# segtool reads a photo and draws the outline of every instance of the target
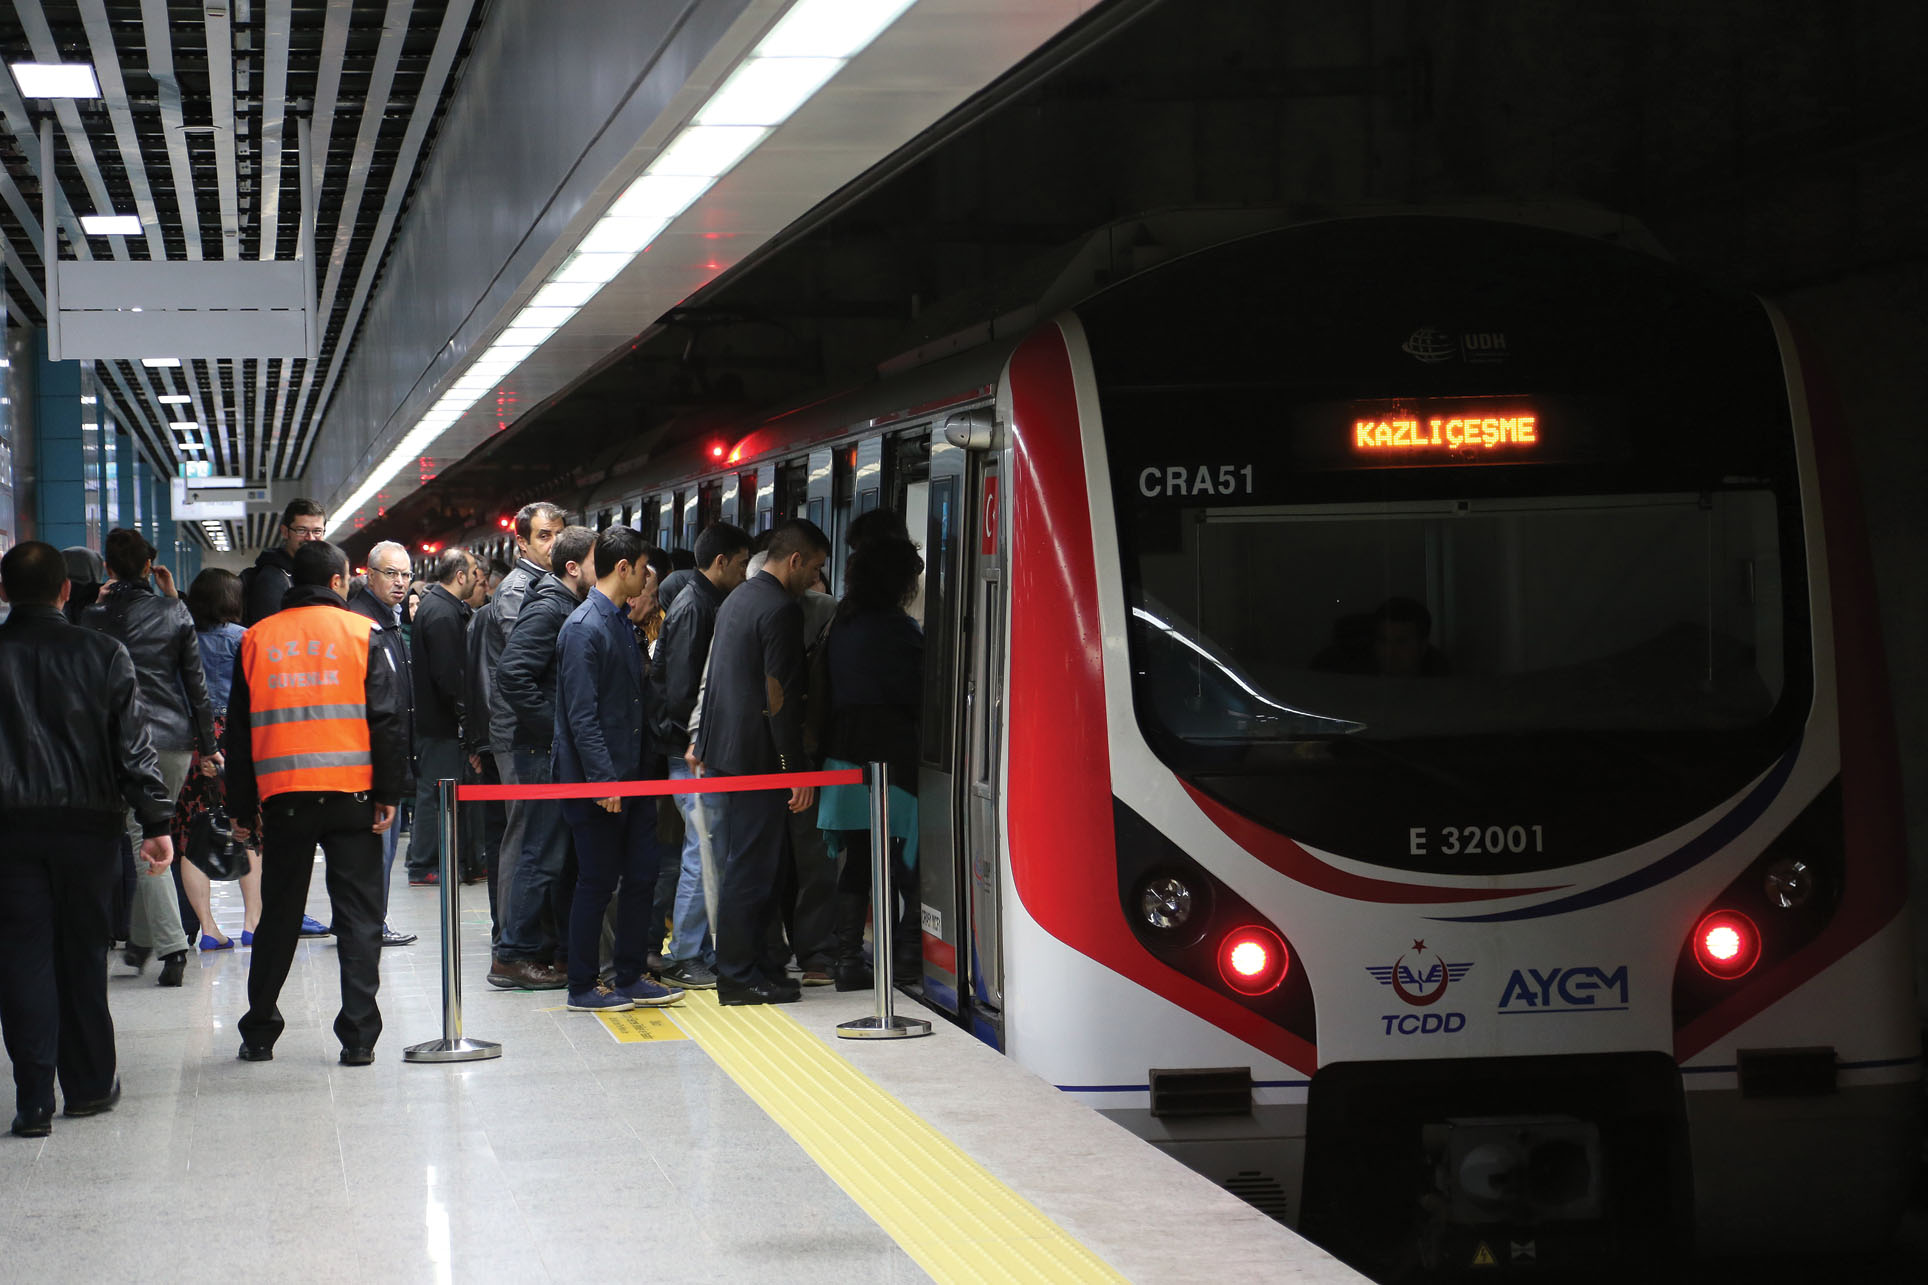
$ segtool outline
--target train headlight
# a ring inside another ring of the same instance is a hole
[[[1190,889],[1180,879],[1170,876],[1157,876],[1146,882],[1141,893],[1141,909],[1145,922],[1154,928],[1163,931],[1174,931],[1184,926],[1192,916],[1194,899]]]
[[[1814,896],[1816,885],[1815,874],[1805,862],[1791,858],[1783,858],[1769,867],[1765,875],[1765,894],[1771,904],[1782,909],[1798,909],[1808,904]]]
[[[1736,911],[1719,909],[1703,917],[1694,930],[1694,952],[1701,967],[1712,976],[1727,980],[1737,979],[1750,971],[1759,960],[1761,949],[1760,933],[1750,918]]]
[[[1226,984],[1239,993],[1250,996],[1262,995],[1274,990],[1283,982],[1289,967],[1289,956],[1283,940],[1270,929],[1255,925],[1249,925],[1230,932],[1220,944],[1218,955],[1220,973]]]

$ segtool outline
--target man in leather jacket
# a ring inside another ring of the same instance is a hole
[[[138,679],[141,712],[170,798],[178,798],[196,750],[218,771],[222,762],[192,614],[178,598],[159,595],[147,583],[154,570],[155,549],[138,531],[122,528],[108,532],[103,555],[112,578],[97,603],[82,614],[82,625],[108,634],[123,644],[132,659]],[[152,952],[162,957],[161,986],[181,985],[189,946],[172,877],[149,876],[137,879],[125,962],[139,970]],[[130,843],[140,843],[142,826],[138,816],[130,812],[126,824]]]
[[[472,589],[475,572],[464,550],[448,549],[439,554],[433,566],[435,580],[421,597],[410,631],[410,656],[414,697],[414,749],[416,761],[415,818],[406,860],[411,885],[438,883],[440,858],[438,781],[445,779],[462,780],[461,726],[465,716],[467,652],[466,631],[471,612],[465,602]]]
[[[173,856],[169,830],[175,795],[167,789],[141,712],[135,668],[125,648],[104,634],[75,628],[61,614],[69,589],[62,553],[44,542],[23,542],[0,559],[0,583],[12,608],[0,634],[0,846],[0,1007],[16,1085],[15,1135],[33,1137],[50,1133],[56,1077],[70,1117],[110,1110],[120,1096],[105,973],[124,811],[131,807],[140,821],[139,849],[154,873],[165,871]]]
[[[281,609],[283,597],[292,584],[293,555],[305,543],[324,538],[326,530],[325,513],[321,505],[310,499],[298,498],[287,504],[281,519],[279,534],[282,543],[264,550],[251,568],[243,573],[244,606],[242,623],[250,627]]]
[[[655,724],[650,730],[659,750],[667,756],[670,780],[690,779],[692,772],[684,756],[690,744],[690,718],[708,659],[717,612],[725,597],[745,581],[751,543],[749,535],[734,524],[718,523],[704,530],[695,544],[698,565],[689,582],[669,606],[648,681],[655,690]],[[673,796],[684,821],[684,834],[665,975],[674,985],[705,989],[715,987],[715,953],[710,934],[701,862],[702,806],[694,794]]]

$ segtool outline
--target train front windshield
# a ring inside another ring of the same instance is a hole
[[[1099,380],[1130,623],[1128,636],[1137,720],[1154,752],[1190,784],[1286,835],[1342,856],[1410,870],[1492,874],[1573,864],[1650,840],[1717,808],[1795,744],[1811,691],[1798,488],[1776,349],[1759,312],[1723,298],[1714,323],[1671,298],[1670,325],[1700,327],[1698,371],[1660,335],[1650,360],[1589,383],[1584,331],[1562,362],[1478,362],[1466,331],[1422,327],[1365,370],[1347,371],[1345,327],[1280,334],[1290,317],[1266,315],[1223,351],[1195,347],[1168,358],[1171,379],[1098,310],[1087,322]],[[1539,277],[1534,292],[1489,339],[1513,357],[1534,340],[1529,316],[1560,308]],[[1226,293],[1262,268],[1218,264]]]

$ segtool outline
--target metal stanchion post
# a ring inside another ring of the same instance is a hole
[[[873,969],[877,1008],[876,1016],[840,1023],[836,1032],[840,1038],[893,1039],[930,1035],[933,1026],[928,1020],[894,1016],[892,1010],[894,995],[892,928],[895,922],[893,893],[890,887],[888,773],[885,763],[873,762],[868,765],[871,810],[871,857],[873,876]]]
[[[462,1028],[460,984],[459,885],[457,874],[457,781],[442,778],[439,783],[440,890],[444,1013],[443,1038],[407,1047],[404,1056],[406,1062],[443,1063],[490,1059],[501,1056],[500,1043],[464,1038]]]

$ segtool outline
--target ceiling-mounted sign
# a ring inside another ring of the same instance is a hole
[[[134,261],[82,260],[58,264],[59,359],[128,359],[140,357],[227,358],[312,357],[314,340],[301,261]]]
[[[271,490],[264,484],[251,484],[243,477],[219,476],[194,479],[171,478],[172,517],[178,521],[219,520],[244,520],[251,511],[272,507]]]

